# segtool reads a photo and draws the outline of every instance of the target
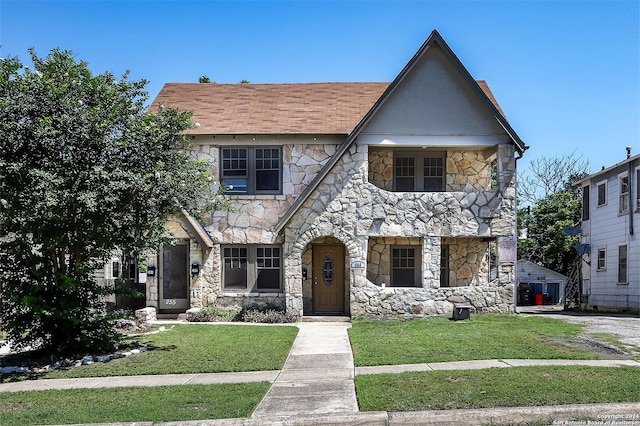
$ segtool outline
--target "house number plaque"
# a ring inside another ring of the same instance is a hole
[[[327,254],[324,259],[322,267],[322,274],[325,285],[330,286],[332,283],[334,276],[334,262],[332,256],[329,254]]]

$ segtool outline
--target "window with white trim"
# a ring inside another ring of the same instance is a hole
[[[607,186],[606,181],[602,181],[597,183],[597,206],[603,206],[607,204]]]
[[[445,190],[446,167],[445,152],[415,151],[396,151],[394,154],[394,191],[401,192],[441,192]]]
[[[627,266],[628,264],[628,249],[627,245],[622,245],[618,247],[618,283],[624,284],[628,282]]]
[[[621,174],[618,179],[619,183],[619,214],[629,213],[630,193],[629,178],[628,174]]]
[[[636,206],[636,211],[640,211],[640,167],[636,169],[635,181],[636,195],[636,200],[635,198]]]
[[[227,193],[248,194],[280,194],[282,190],[282,156],[280,147],[223,147],[220,154],[221,162],[221,181],[227,188]]]
[[[606,270],[606,248],[599,248],[597,252],[597,270],[600,271]]]
[[[418,246],[392,246],[391,287],[421,287],[421,256],[420,258],[421,248]]]
[[[281,246],[256,245],[246,246],[222,246],[223,287],[230,290],[263,291],[277,291],[281,290],[282,273]]]

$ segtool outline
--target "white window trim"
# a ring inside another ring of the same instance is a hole
[[[626,243],[618,246],[617,268],[616,272],[617,278],[616,276],[616,281],[618,285],[628,285],[629,281],[629,247]],[[619,281],[620,275],[620,262],[621,258],[620,255],[620,251],[621,247],[626,247],[626,255],[625,276],[623,281]]]
[[[618,215],[624,215],[629,213],[629,211],[631,200],[631,193],[628,172],[624,172],[617,175],[618,182]],[[627,193],[627,208],[623,210],[622,201],[622,195],[623,197],[622,188],[622,179],[626,177],[627,179],[627,187],[629,191]]]
[[[634,173],[630,181],[630,189],[631,195],[634,195],[634,190],[633,186],[635,185],[635,200],[631,199],[632,206],[635,206],[635,212],[640,212],[640,166],[635,168]],[[632,203],[635,201],[635,204]],[[635,182],[634,178],[635,176]]]
[[[596,254],[596,271],[606,271],[607,267],[607,252],[606,247],[601,247],[597,249]],[[600,251],[604,251],[604,265],[601,269],[600,267],[599,262],[599,255]]]
[[[596,183],[596,206],[598,207],[602,207],[607,205],[608,203],[609,194],[607,193],[608,187],[607,182],[608,181],[604,180]],[[604,203],[600,204],[599,189],[599,188],[602,184],[604,187],[604,196],[605,198]]]

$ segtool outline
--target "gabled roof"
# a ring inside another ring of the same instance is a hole
[[[189,134],[235,135],[268,134],[306,134],[349,135],[390,85],[388,82],[361,82],[359,83],[310,83],[288,84],[219,84],[197,83],[169,83],[164,86],[150,107],[150,111],[156,111],[160,105],[177,108],[183,111],[193,111],[192,121],[200,126],[190,130]],[[478,81],[477,84],[499,113],[505,117],[485,81]]]
[[[437,30],[433,30],[431,34],[403,69],[375,103],[363,117],[336,152],[328,161],[311,183],[278,222],[275,227],[277,233],[281,232],[285,225],[308,198],[352,145],[359,134],[393,92],[402,82],[422,57],[434,43],[439,46],[475,94],[485,106],[490,114],[507,133],[519,153],[523,153],[528,148],[509,124],[496,103],[491,92],[485,93],[484,89],[489,90],[485,82],[477,83],[461,62],[446,43]]]

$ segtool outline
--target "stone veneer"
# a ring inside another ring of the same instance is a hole
[[[469,302],[479,311],[511,311],[513,306],[513,270],[510,264],[499,264],[497,280],[489,281],[487,257],[488,241],[515,234],[515,162],[513,145],[505,142],[496,149],[467,151],[453,150],[446,153],[447,192],[397,193],[388,190],[393,159],[393,151],[354,144],[292,217],[279,236],[273,227],[305,189],[337,148],[333,143],[283,143],[283,195],[261,196],[228,195],[236,207],[234,212],[214,212],[203,224],[216,245],[208,252],[192,250],[192,255],[201,258],[201,274],[191,280],[191,307],[215,305],[234,308],[267,302],[279,304],[300,315],[310,314],[311,298],[310,278],[303,281],[303,264],[311,277],[311,244],[340,242],[345,245],[346,313],[352,315],[426,315],[451,313],[454,303]],[[221,244],[283,244],[283,291],[273,293],[228,291],[222,288]],[[391,244],[422,245],[422,287],[395,288],[381,287],[389,281],[387,254]],[[442,243],[450,246],[450,287],[440,289],[440,252]],[[203,144],[194,155],[209,159],[217,170],[219,146]],[[496,188],[490,188],[492,161],[496,161]],[[350,268],[354,261],[365,262],[366,269]]]

